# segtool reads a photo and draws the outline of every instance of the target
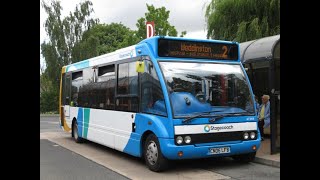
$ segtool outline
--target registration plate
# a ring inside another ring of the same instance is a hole
[[[209,148],[209,154],[217,154],[230,153],[230,147],[222,147],[218,148]]]

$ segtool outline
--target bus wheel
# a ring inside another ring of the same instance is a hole
[[[168,166],[168,161],[162,154],[159,143],[158,139],[154,134],[150,134],[146,139],[144,146],[144,155],[145,161],[148,167],[151,171],[159,172],[165,170]]]
[[[83,138],[81,138],[78,134],[78,126],[76,121],[74,121],[73,124],[72,129],[72,133],[74,140],[78,143],[82,143],[83,142]]]
[[[255,159],[256,153],[257,152],[253,152],[253,153],[244,154],[233,156],[233,159],[237,161],[247,163],[251,162]]]

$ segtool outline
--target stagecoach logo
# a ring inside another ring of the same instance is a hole
[[[128,58],[130,56],[131,59],[133,56],[133,50],[129,51],[131,52],[122,53],[124,54],[119,54],[119,58]]]
[[[210,127],[211,126],[208,125],[204,126],[204,130],[205,132],[209,132],[210,131]]]
[[[205,125],[204,127],[204,131],[207,132],[214,131],[212,130],[219,131],[225,129],[233,129],[233,126],[232,125],[222,126],[215,126]]]

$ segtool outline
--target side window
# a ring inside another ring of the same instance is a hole
[[[130,63],[119,64],[118,67],[118,89],[117,94],[120,95],[125,95],[129,94],[136,95],[138,94],[138,74],[135,69],[135,62],[132,62]]]
[[[62,88],[61,86],[62,94],[59,96],[62,96],[61,100],[61,104],[64,105],[65,105],[65,95],[66,97],[65,88],[65,74],[63,74],[62,77]]]
[[[138,101],[138,74],[135,69],[135,62],[130,62],[132,63],[127,63],[119,64],[118,67],[117,95],[116,104],[116,109],[119,110],[123,111],[136,112],[139,110]]]
[[[97,106],[97,98],[95,95],[97,87],[96,87],[94,83],[95,81],[95,69],[92,68],[92,67],[88,67],[90,68],[83,69],[83,76],[82,85],[83,86],[79,87],[78,98],[78,106],[92,108],[96,108]]]
[[[64,98],[65,96],[65,105],[70,105],[70,89],[71,79],[70,74],[68,74],[64,77],[66,77],[65,82],[65,88],[64,90],[65,94]]]
[[[117,109],[118,110],[123,111],[134,112],[138,112],[139,109],[138,104],[139,104],[138,101],[138,97],[123,96],[121,97],[117,97],[116,101]]]
[[[82,88],[83,79],[83,75],[82,71],[78,71],[80,72],[76,72],[72,73],[72,77],[71,90],[71,100],[70,105],[72,106],[76,106],[74,107],[80,106],[78,105],[79,89]]]
[[[115,71],[115,65],[106,65],[108,66],[103,66],[98,68],[98,73],[97,84],[99,84],[98,100],[99,108],[101,109],[114,110],[115,108],[115,102],[114,98],[115,94],[115,84],[116,80]]]
[[[145,61],[145,72],[141,73],[140,79],[141,85],[141,111],[146,113],[150,113],[160,115],[167,116],[167,113],[165,104],[163,94],[159,80],[154,67],[151,61]]]

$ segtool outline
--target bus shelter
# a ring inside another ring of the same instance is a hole
[[[280,152],[280,34],[274,36],[266,37],[258,39],[251,41],[240,43],[240,52],[241,60],[246,70],[252,86],[254,94],[258,97],[260,105],[261,103],[261,97],[264,93],[270,96],[270,127],[265,129],[265,134],[270,137],[270,150],[271,154],[276,154],[274,153]]]

